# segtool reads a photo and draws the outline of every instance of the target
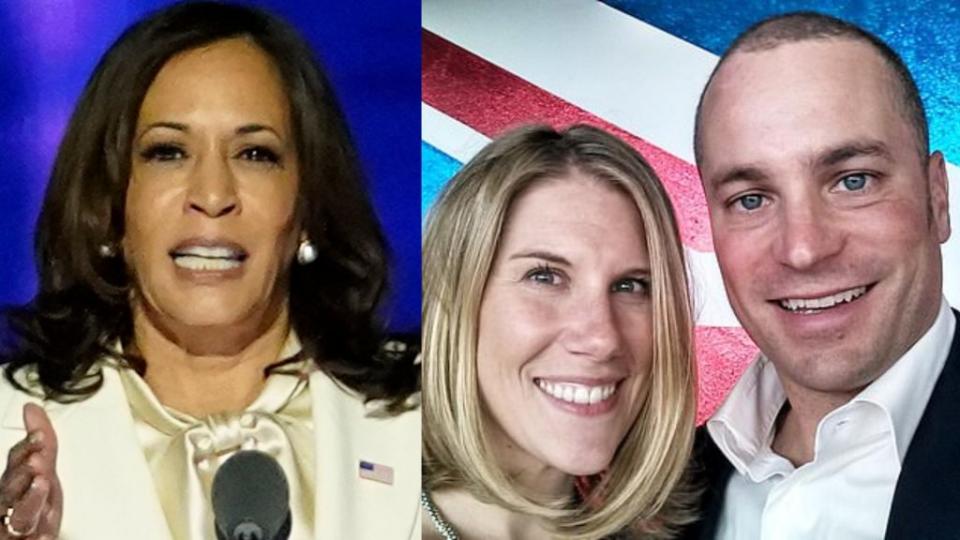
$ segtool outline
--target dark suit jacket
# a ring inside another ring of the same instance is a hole
[[[958,320],[949,355],[908,449],[895,490],[885,536],[886,540],[941,539],[960,539],[960,321]],[[692,467],[704,490],[701,501],[701,519],[682,532],[681,539],[713,539],[716,534],[727,484],[734,471],[733,467],[714,443],[704,427],[699,427],[697,434]],[[954,311],[955,318],[960,319],[960,312]]]

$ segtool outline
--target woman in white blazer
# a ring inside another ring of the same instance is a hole
[[[419,539],[420,429],[418,402],[419,369],[411,348],[384,343],[376,315],[386,276],[385,243],[361,180],[355,152],[329,84],[306,44],[287,24],[257,9],[207,2],[180,4],[152,15],[129,28],[103,57],[80,99],[58,153],[38,224],[39,291],[33,301],[8,313],[12,339],[0,388],[0,447],[4,452],[0,482],[0,538],[126,539],[204,539],[216,536],[211,489],[220,466],[238,452],[259,451],[280,464],[289,490],[290,539]]]

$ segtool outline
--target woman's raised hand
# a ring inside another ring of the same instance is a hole
[[[6,467],[0,479],[0,540],[16,539],[39,540],[53,540],[58,538],[63,507],[63,498],[60,483],[56,474],[57,438],[47,414],[42,408],[34,404],[26,404],[23,410],[23,418],[27,436],[11,448],[8,454]]]

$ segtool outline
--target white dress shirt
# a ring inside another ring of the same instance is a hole
[[[726,490],[717,539],[837,539],[850,540],[883,538],[902,461],[947,357],[955,330],[955,319],[946,300],[941,300],[940,312],[932,326],[894,365],[853,399],[825,416],[817,426],[813,460],[797,468],[771,450],[776,419],[786,399],[773,364],[762,355],[751,364],[707,426],[710,436],[735,468]]]

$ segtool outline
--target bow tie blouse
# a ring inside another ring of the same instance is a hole
[[[314,526],[314,493],[315,481],[312,416],[308,377],[314,366],[310,360],[304,360],[284,367],[268,376],[262,394],[245,410],[237,413],[217,414],[200,418],[179,412],[161,404],[145,381],[134,370],[117,367],[131,408],[140,443],[154,480],[156,490],[173,538],[195,540],[215,538],[211,496],[213,478],[220,465],[237,451],[243,449],[256,449],[267,453],[276,459],[284,471],[290,488],[290,502],[293,526],[290,540],[312,539]]]

